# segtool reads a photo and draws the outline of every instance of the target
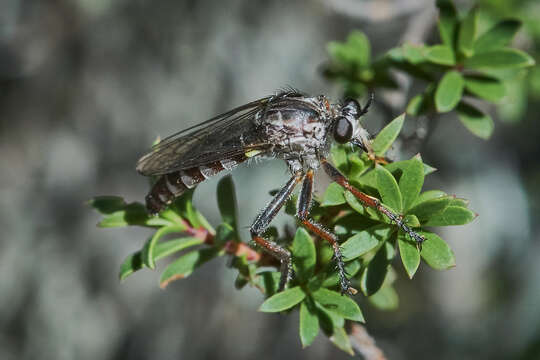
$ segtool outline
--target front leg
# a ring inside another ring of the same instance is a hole
[[[337,183],[349,191],[365,206],[370,207],[385,215],[389,219],[397,224],[399,228],[411,237],[417,244],[419,248],[425,239],[425,238],[415,232],[402,221],[402,216],[394,213],[381,204],[380,200],[370,196],[360,191],[351,185],[347,179],[332,165],[324,158],[321,162],[326,173]]]
[[[266,229],[290,196],[295,187],[302,179],[304,175],[299,172],[289,180],[285,186],[280,190],[266,207],[257,217],[251,226],[250,229],[252,240],[273,256],[280,260],[281,264],[281,277],[278,291],[282,291],[287,283],[292,277],[291,255],[288,250],[272,242],[265,239],[261,236]]]
[[[369,137],[369,133],[364,129],[361,128],[357,135],[359,137],[352,140],[353,145],[360,147],[367,155],[370,160],[380,164],[387,164],[392,162],[385,157],[381,157],[376,155],[371,144],[371,141]]]
[[[357,290],[351,287],[345,271],[343,258],[339,244],[335,235],[325,229],[322,225],[315,222],[309,218],[309,213],[313,189],[313,170],[310,169],[306,174],[298,202],[298,210],[297,215],[299,219],[309,230],[330,243],[334,251],[334,256],[339,274],[340,284],[342,293],[356,294]]]

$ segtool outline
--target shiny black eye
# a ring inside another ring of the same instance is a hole
[[[333,135],[336,142],[343,144],[348,142],[351,140],[353,133],[353,126],[349,120],[342,116],[336,119],[333,131]]]
[[[358,102],[354,99],[347,99],[344,103],[341,110],[343,115],[349,115],[357,119],[357,115],[361,112],[361,108]]]

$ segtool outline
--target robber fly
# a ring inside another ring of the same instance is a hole
[[[239,164],[251,158],[272,157],[285,160],[292,177],[255,219],[250,228],[252,240],[281,261],[281,272],[280,289],[283,289],[292,276],[291,256],[288,250],[266,239],[262,235],[289,197],[297,184],[303,182],[298,201],[297,217],[306,228],[331,244],[337,264],[342,292],[356,293],[346,276],[341,251],[336,236],[309,217],[313,186],[313,172],[321,167],[337,183],[352,193],[364,206],[373,208],[387,217],[419,244],[425,239],[412,230],[402,221],[402,217],[384,206],[381,201],[354,188],[348,181],[327,159],[331,144],[335,142],[340,144],[351,143],[368,153],[370,159],[379,160],[374,154],[368,133],[359,123],[359,118],[367,112],[374,96],[362,108],[354,98],[338,104],[331,104],[324,95],[312,97],[295,90],[288,90],[243,105],[163,139],[138,161],[137,171],[146,176],[160,176],[145,199],[149,213],[157,214],[176,198],[206,179],[224,170],[230,170]]]

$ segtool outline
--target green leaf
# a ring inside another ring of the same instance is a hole
[[[443,43],[447,46],[453,48],[458,24],[457,13],[453,3],[451,0],[437,0],[436,4],[439,9],[439,14],[438,25],[440,37]]]
[[[334,253],[333,248],[327,243],[322,243],[321,245],[319,241],[319,245],[317,249],[317,264],[321,266],[324,266],[329,264],[333,262]]]
[[[338,183],[332,182],[327,188],[323,197],[321,205],[323,207],[339,205],[344,204],[346,201],[344,195],[344,189]]]
[[[319,322],[320,329],[324,332],[325,335],[329,337],[333,334],[335,326],[334,327],[333,321],[329,313],[323,309],[320,305],[316,305],[316,311]],[[343,320],[343,326],[344,324],[344,318]]]
[[[152,220],[156,220],[154,224],[158,226],[161,224],[167,225],[171,223],[165,219],[161,219],[158,217],[149,217],[145,207],[139,203],[132,203],[126,205],[122,208],[113,212],[105,214],[104,218],[98,223],[99,227],[109,228],[116,227],[123,227],[133,225],[145,226],[150,224],[147,223]],[[112,207],[108,208],[112,210]]]
[[[226,245],[224,244],[228,241],[239,241],[237,234],[235,230],[232,226],[227,223],[223,223],[218,226],[216,234],[214,238],[214,244],[221,246]]]
[[[455,55],[451,47],[444,45],[435,45],[428,48],[426,52],[426,59],[431,62],[437,64],[450,66],[455,65],[456,60],[455,59]]]
[[[317,289],[321,286],[326,287],[333,287],[338,285],[339,280],[339,276],[335,269],[335,264],[330,264],[328,271],[327,271],[321,275],[326,277],[321,283],[319,282],[320,286],[310,287],[311,290]],[[348,278],[351,278],[355,276],[361,268],[360,261],[356,260],[348,261],[345,265],[345,272]]]
[[[352,233],[356,233],[362,231],[371,226],[375,225],[380,222],[370,218],[365,214],[362,216],[358,216],[358,214],[351,212],[351,213],[338,217],[334,224],[334,230],[341,235],[352,235]]]
[[[384,204],[390,207],[396,211],[401,212],[403,208],[402,195],[399,187],[395,179],[391,173],[383,167],[377,164],[376,168],[377,174],[377,188],[382,199]]]
[[[183,226],[171,225],[173,226],[167,226],[159,228],[148,241],[147,241],[142,250],[142,257],[144,265],[151,269],[155,268],[154,254],[154,250],[158,242],[163,236],[176,232],[182,232],[186,228]]]
[[[403,54],[404,56],[411,64],[416,65],[424,61],[425,59],[425,47],[423,44],[419,45],[412,44],[408,43],[406,43],[402,46],[403,50]]]
[[[411,160],[402,161],[392,162],[383,166],[393,174],[395,178],[401,178],[402,174],[407,168],[410,164]],[[430,166],[424,163],[422,163],[424,177],[429,174],[435,172],[437,169]],[[422,162],[422,158],[421,158],[420,154],[415,155],[418,161]]]
[[[423,226],[439,226],[462,225],[467,224],[476,218],[476,214],[470,210],[461,206],[448,206],[441,212],[431,217]]]
[[[186,223],[184,219],[173,209],[169,208],[165,208],[160,212],[158,216],[153,216],[145,223],[150,224],[151,221],[156,220],[162,220],[164,219],[173,224],[186,227]]]
[[[241,256],[230,257],[230,267],[234,268],[238,270],[238,278],[241,279],[243,278],[248,281],[256,276],[255,272],[256,270],[256,266],[248,261],[246,256],[241,255]],[[244,281],[239,280],[235,283],[242,287]]]
[[[193,237],[187,237],[185,238],[177,239],[164,242],[157,244],[153,252],[154,260],[155,261],[192,246],[198,245],[203,243],[203,240]],[[123,280],[133,273],[145,267],[143,261],[142,252],[138,251],[125,259],[120,268],[119,276],[120,280]]]
[[[234,285],[237,290],[241,290],[242,289],[248,284],[249,284],[249,279],[241,274],[238,274],[235,280]]]
[[[237,204],[234,184],[231,176],[227,175],[220,180],[217,186],[217,194],[218,206],[222,217],[222,221],[230,225],[234,228],[236,228],[237,210],[236,204]]]
[[[215,231],[208,221],[199,211],[195,211],[195,216],[197,217],[197,221],[199,225],[200,226],[207,230],[209,231],[207,232],[214,234],[215,232]]]
[[[396,232],[392,234],[395,235],[396,235],[384,243],[383,246],[385,249],[386,254],[386,258],[389,262],[390,261],[394,258],[396,254],[396,250],[394,249],[394,245],[397,240],[396,241],[397,232]]]
[[[491,77],[481,76],[474,76],[470,75],[465,77],[465,88],[471,93],[477,96],[492,102],[496,102],[502,99],[506,94],[506,90],[504,84],[499,80]]]
[[[122,197],[114,196],[98,196],[89,200],[87,203],[89,205],[96,209],[100,214],[108,215],[113,213],[124,208],[126,204]]]
[[[414,228],[416,227],[420,227],[420,223],[418,219],[415,215],[409,214],[404,217],[403,222],[410,227]]]
[[[432,103],[432,99],[430,94],[418,94],[412,98],[409,102],[407,106],[406,113],[413,116],[418,116],[426,113]]]
[[[505,20],[498,23],[478,38],[474,45],[474,49],[475,53],[488,52],[505,46],[509,44],[521,26],[521,22],[517,20]]]
[[[526,82],[518,77],[515,77],[511,79],[503,80],[507,91],[506,99],[499,105],[497,110],[501,120],[508,124],[516,124],[524,119],[528,104],[528,97],[534,95],[529,92],[531,90]],[[532,70],[539,68],[539,66],[535,66]],[[530,75],[526,76],[530,80]]]
[[[540,67],[533,67],[528,74],[528,84],[530,88],[530,95],[536,98],[540,98]]]
[[[302,228],[298,228],[292,244],[293,263],[297,278],[302,283],[307,282],[312,276],[314,271],[316,260],[316,252],[314,243],[307,231]]]
[[[494,124],[492,119],[489,115],[485,114],[475,107],[467,103],[461,102],[456,109],[460,120],[465,127],[475,135],[483,139],[488,139],[492,135],[494,128]]]
[[[358,184],[369,187],[376,189],[377,183],[377,175],[376,171],[372,170],[365,173],[356,179],[355,179]]]
[[[342,295],[339,293],[322,287],[315,291],[312,295],[315,301],[324,307],[328,311],[336,313],[346,319],[354,321],[364,322],[364,318],[358,304],[349,297]]]
[[[157,260],[170,255],[174,253],[193,246],[199,245],[204,243],[204,240],[196,237],[186,237],[182,238],[176,239],[166,241],[158,244],[154,250],[154,259]]]
[[[368,160],[364,160],[364,159],[360,157],[355,153],[350,153],[349,156],[350,171],[348,175],[349,179],[353,179],[356,178],[362,174],[367,170],[368,170],[372,162]]]
[[[417,204],[406,213],[409,214],[414,214],[422,224],[429,219],[434,215],[444,210],[448,206],[451,201],[451,197],[445,196],[447,197],[442,197],[432,198]]]
[[[424,261],[431,267],[437,270],[443,270],[451,268],[455,266],[455,258],[453,253],[449,246],[436,234],[427,232],[420,233],[426,238],[422,245],[421,255]]]
[[[188,277],[194,270],[213,258],[219,255],[219,251],[212,248],[206,248],[189,252],[181,256],[176,260],[169,264],[164,270],[160,278],[160,287],[165,288],[170,282]]]
[[[473,54],[474,44],[476,36],[477,9],[474,6],[468,13],[464,20],[461,22],[460,27],[458,39],[458,45],[459,49],[466,57],[470,57]]]
[[[462,198],[458,198],[456,197],[452,199],[449,205],[450,206],[456,206],[466,208],[468,208],[469,204],[469,200]]]
[[[534,59],[526,53],[517,49],[505,48],[500,48],[500,49],[479,53],[467,59],[464,64],[467,68],[474,69],[485,69],[516,68],[522,68],[532,66],[535,64]]]
[[[389,61],[399,63],[404,63],[406,60],[404,56],[404,51],[402,46],[398,46],[393,48],[392,48],[387,51],[384,58],[382,59],[386,59]]]
[[[414,206],[431,199],[434,199],[444,197],[448,195],[444,192],[440,190],[429,190],[420,194],[415,201],[413,205]]]
[[[424,183],[424,167],[421,159],[417,155],[411,159],[404,162],[404,166],[402,168],[402,174],[399,180],[399,187],[403,202],[402,210],[406,210],[410,208],[418,196]]]
[[[291,308],[301,302],[306,296],[306,295],[303,291],[299,286],[295,286],[295,287],[287,289],[272,296],[264,301],[262,305],[260,306],[259,311],[264,312],[280,312]]]
[[[379,244],[388,239],[393,229],[385,224],[378,224],[354,235],[345,241],[341,246],[342,254],[344,258],[344,261],[349,261],[361,256],[375,248]]]
[[[399,298],[397,293],[395,289],[390,285],[389,285],[382,288],[373,295],[368,298],[371,304],[372,304],[379,309],[384,311],[388,311],[397,309],[399,305]]]
[[[423,163],[424,172],[424,176],[426,176],[438,170],[435,168],[427,164]]]
[[[403,125],[405,117],[405,114],[402,114],[396,118],[382,129],[373,141],[372,143],[372,147],[376,155],[381,156],[388,150],[397,137]]]
[[[437,111],[441,113],[451,111],[459,102],[462,96],[464,85],[464,80],[460,73],[456,71],[448,71],[443,77],[440,81],[437,87],[435,94],[435,104]]]
[[[319,331],[319,319],[315,309],[312,309],[310,305],[309,306],[305,300],[300,306],[300,324],[299,328],[300,336],[303,348],[304,348],[310,345],[316,337]]]
[[[410,279],[412,279],[417,270],[420,263],[420,254],[415,243],[407,237],[403,232],[398,235],[398,244],[402,263]]]
[[[390,265],[388,249],[386,246],[381,246],[373,259],[371,260],[362,274],[360,282],[362,291],[366,296],[370,296],[376,293],[382,286],[387,275]]]
[[[184,218],[188,220],[192,227],[197,228],[202,226],[204,224],[199,220],[204,219],[193,206],[192,200],[194,191],[194,189],[190,189],[181,196],[175,199],[169,208],[173,210],[178,214]]]
[[[295,193],[294,195],[290,196],[285,205],[285,213],[292,216],[296,216],[297,212],[297,205],[298,197]]]
[[[119,278],[123,280],[133,273],[143,268],[144,266],[142,259],[141,252],[139,251],[131,255],[126,258],[120,267]]]
[[[333,334],[330,338],[330,341],[340,349],[352,356],[354,352],[351,346],[350,340],[347,334],[343,328],[335,328]]]
[[[352,31],[348,37],[346,43],[330,42],[327,48],[331,56],[339,62],[343,64],[355,64],[358,66],[368,66],[370,59],[370,44],[368,38],[361,31]]]
[[[269,297],[277,293],[281,276],[281,273],[278,271],[264,271],[257,274],[255,278],[255,283],[259,288],[263,289],[264,294]]]
[[[315,301],[315,305],[319,319],[320,326],[327,336],[331,336],[336,328],[342,328],[345,324],[345,319],[337,313],[329,311],[321,305]]]
[[[336,145],[332,146],[331,151],[332,161],[337,168],[341,171],[347,173],[348,173],[349,164],[348,163],[348,156],[347,151],[344,145]]]

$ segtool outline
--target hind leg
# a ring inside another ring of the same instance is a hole
[[[279,287],[279,291],[283,290],[286,284],[292,277],[291,253],[286,249],[272,242],[265,239],[261,236],[266,229],[290,196],[296,185],[303,179],[304,175],[301,173],[296,173],[278,193],[261,213],[257,217],[251,226],[250,229],[252,240],[259,245],[266,251],[281,261],[281,277]]]

